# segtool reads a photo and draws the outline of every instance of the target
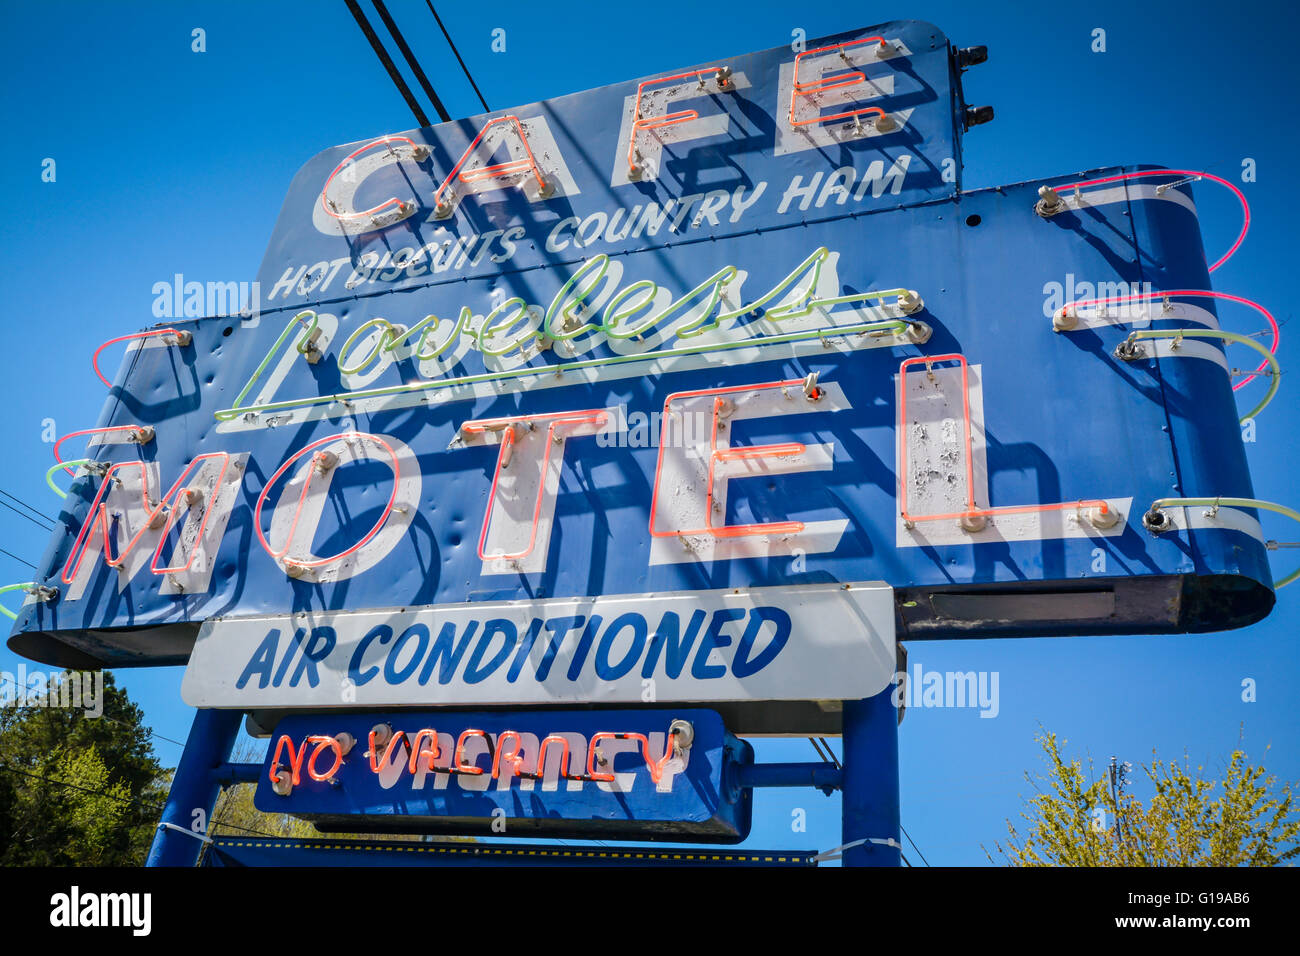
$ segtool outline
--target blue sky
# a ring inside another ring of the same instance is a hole
[[[103,400],[89,357],[101,341],[151,324],[152,285],[175,274],[225,280],[253,279],[291,177],[304,162],[325,147],[415,125],[342,2],[126,3],[5,4],[0,40],[5,72],[0,101],[7,146],[0,154],[6,213],[0,244],[8,302],[0,326],[6,412],[0,422],[7,462],[0,470],[0,487],[54,515],[59,505],[42,480],[51,455],[41,431],[49,418],[60,433],[91,426]],[[995,105],[998,118],[965,138],[965,185],[968,190],[1127,162],[1206,170],[1240,183],[1243,160],[1254,159],[1258,182],[1243,184],[1255,216],[1246,245],[1214,278],[1215,288],[1260,301],[1283,323],[1280,363],[1287,368],[1294,326],[1292,211],[1283,205],[1297,174],[1295,10],[1281,5],[1183,3],[1057,5],[1027,14],[1021,4],[913,3],[887,9],[826,3],[818,9],[754,0],[743,5],[676,2],[624,5],[444,5],[441,11],[491,107],[509,107],[723,56],[786,44],[797,27],[811,38],[903,16],[934,22],[958,45],[988,44],[991,59],[965,78],[968,101]],[[1139,765],[1155,751],[1218,771],[1237,742],[1284,779],[1300,780],[1297,708],[1300,672],[1293,625],[1300,587],[1283,590],[1270,618],[1241,632],[1187,636],[913,642],[909,653],[925,670],[998,671],[1001,709],[993,720],[971,709],[911,709],[901,729],[903,825],[931,864],[979,864],[1029,793],[1023,773],[1040,765],[1034,737],[1040,725],[1069,739],[1069,750],[1104,764],[1112,753]],[[827,849],[839,843],[838,799],[809,791],[760,791],[750,847]],[[1284,383],[1247,448],[1258,497],[1297,506],[1294,480],[1300,396]],[[422,0],[390,0],[390,8],[454,117],[481,110]],[[116,672],[159,735],[183,740],[193,713],[179,701],[181,668]],[[1239,210],[1229,193],[1203,185],[1196,193],[1207,249],[1216,255],[1237,235]],[[44,551],[47,534],[12,512],[0,510],[0,547],[32,562]],[[762,760],[815,759],[807,740],[757,742]],[[27,580],[29,567],[0,554],[0,583]],[[1221,311],[1226,329],[1258,331],[1252,312]],[[1300,530],[1265,515],[1265,533],[1280,540],[1300,540]],[[791,832],[793,809],[807,810],[807,833]],[[205,29],[207,52],[191,52],[191,30]],[[158,739],[160,759],[174,764],[180,748]],[[41,182],[42,160],[57,161],[57,181]],[[489,49],[495,28],[506,30],[506,53]],[[1241,700],[1246,678],[1257,681],[1256,702]],[[1092,52],[1095,29],[1105,30],[1106,52]],[[1296,551],[1275,553],[1278,578]],[[0,670],[13,670],[18,659],[0,649]]]

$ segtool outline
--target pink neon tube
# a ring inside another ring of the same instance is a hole
[[[709,462],[707,480],[705,526],[699,529],[668,531],[656,530],[656,517],[658,496],[670,407],[674,400],[710,395],[719,396],[735,393],[777,388],[804,387],[801,379],[775,382],[722,388],[679,392],[668,396],[664,403],[663,424],[650,513],[649,532],[654,537],[682,537],[694,535],[705,535],[721,538],[729,538],[770,533],[774,534],[797,533],[805,529],[805,523],[798,521],[715,526],[712,520],[716,464],[720,461],[730,461],[785,456],[804,453],[806,446],[796,442],[748,448],[722,449],[717,448],[718,412],[721,406],[721,398],[714,399]]]
[[[1251,218],[1249,205],[1243,193],[1237,186],[1225,179],[1202,171],[1180,170],[1146,170],[1127,173],[1089,181],[1064,184],[1053,188],[1058,192],[1065,190],[1079,189],[1139,178],[1145,178],[1155,176],[1192,176],[1210,180],[1226,187],[1233,193],[1240,203],[1243,213],[1243,225],[1236,240],[1225,254],[1207,268],[1209,272],[1213,273],[1233,256],[1243,243],[1249,229]]]
[[[98,347],[92,355],[92,366],[96,374],[105,385],[111,389],[112,385],[99,368],[99,359],[101,354],[107,347],[121,342],[166,335],[176,335],[179,341],[181,336],[189,334],[178,329],[170,328],[162,328],[120,336],[109,340]]]
[[[1263,315],[1270,327],[1272,335],[1272,341],[1269,351],[1276,355],[1280,340],[1280,329],[1274,316],[1260,304],[1245,298],[1211,290],[1171,290],[1102,299],[1077,300],[1064,304],[1063,310],[1091,305],[1103,305],[1131,301],[1148,301],[1158,299],[1180,297],[1200,297],[1220,299],[1248,306]],[[1239,390],[1252,380],[1267,367],[1268,361],[1264,360],[1252,374],[1233,386],[1233,391]]]
[[[414,149],[418,145],[408,137],[394,136],[387,136],[363,145],[344,158],[335,168],[328,178],[321,192],[321,204],[324,211],[333,218],[344,222],[358,220],[373,216],[394,205],[401,206],[404,202],[394,197],[370,209],[357,212],[339,214],[329,207],[328,190],[334,178],[349,162],[362,153],[376,146],[397,142],[407,143]]]
[[[307,568],[320,567],[342,559],[354,553],[366,544],[380,531],[395,507],[401,474],[399,461],[392,447],[381,438],[367,433],[349,432],[320,439],[302,448],[283,463],[266,484],[257,500],[254,517],[254,525],[258,538],[264,549],[275,560],[285,556],[292,545],[308,491],[315,471],[314,464],[324,456],[319,453],[312,456],[313,465],[309,470],[297,503],[284,548],[278,551],[272,549],[262,530],[261,513],[268,493],[288,468],[303,455],[322,445],[353,438],[372,441],[378,444],[388,453],[393,474],[393,488],[383,512],[372,528],[361,540],[341,553],[327,558],[310,561],[285,561],[296,567]]]
[[[799,127],[855,117],[870,113],[880,116],[886,115],[884,110],[878,107],[865,107],[827,116],[818,116],[805,120],[796,121],[794,115],[797,97],[807,96],[855,85],[865,81],[865,74],[857,71],[807,82],[799,81],[799,66],[803,57],[874,41],[884,47],[885,41],[881,35],[827,46],[797,54],[795,60],[789,115],[791,127]]]
[[[488,505],[478,544],[478,555],[483,560],[518,560],[530,555],[535,546],[540,513],[544,498],[546,479],[556,428],[561,425],[594,424],[598,426],[604,425],[608,417],[604,411],[587,412],[561,413],[557,416],[543,415],[530,416],[513,419],[494,419],[465,422],[461,427],[462,432],[480,434],[494,427],[505,425],[495,471],[488,498]],[[492,554],[485,553],[485,544],[501,472],[509,458],[515,441],[514,425],[532,421],[544,421],[550,419],[541,478],[533,512],[531,530],[528,545],[523,551],[512,554],[503,552]]]
[[[720,67],[711,66],[706,68],[642,81],[638,86],[634,107],[632,128],[630,133],[627,160],[630,170],[637,169],[635,160],[637,136],[640,131],[661,128],[698,119],[700,114],[694,109],[687,109],[657,117],[642,119],[640,111],[641,98],[647,85],[667,83],[699,76],[718,75],[722,72]]]
[[[899,379],[899,421],[897,431],[899,446],[899,463],[898,493],[901,517],[910,524],[922,521],[955,520],[971,517],[986,517],[1006,514],[1035,513],[1087,507],[1097,508],[1102,514],[1109,514],[1109,504],[1102,500],[1083,500],[1071,502],[978,509],[974,499],[973,456],[968,381],[968,366],[965,358],[958,353],[936,356],[915,357],[903,361],[900,366]],[[909,366],[924,365],[928,368],[936,362],[956,361],[960,364],[962,372],[963,417],[967,480],[966,511],[941,514],[915,515],[908,512],[906,475],[907,469],[906,443],[907,407],[906,373]]]
[[[484,125],[436,193],[434,199],[435,208],[441,206],[443,193],[452,182],[458,178],[460,182],[471,183],[485,179],[501,177],[530,170],[537,181],[539,190],[546,190],[546,184],[518,117],[511,114],[493,119]],[[489,128],[502,122],[512,122],[516,128],[527,155],[526,160],[514,160],[498,164],[485,166],[480,169],[462,173],[460,169],[478,145]]]

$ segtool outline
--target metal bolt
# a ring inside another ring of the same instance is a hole
[[[1036,213],[1044,218],[1049,218],[1064,210],[1065,206],[1059,194],[1051,187],[1044,185],[1038,189],[1039,199],[1035,206]]]

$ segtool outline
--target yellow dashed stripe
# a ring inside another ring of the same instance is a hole
[[[797,857],[753,854],[740,855],[703,852],[643,851],[636,852],[599,850],[539,850],[522,847],[518,848],[485,846],[463,847],[429,845],[413,846],[383,845],[365,845],[351,846],[340,843],[307,844],[242,840],[226,842],[218,840],[216,846],[244,847],[261,849],[326,850],[348,851],[355,850],[393,852],[411,852],[513,857],[551,856],[602,859],[632,859],[654,861],[721,861],[745,863],[776,862],[785,863],[806,862]]]

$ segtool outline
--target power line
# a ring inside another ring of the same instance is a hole
[[[814,737],[807,738],[823,761],[831,764],[838,769],[842,766],[827,740],[824,736]]]
[[[490,112],[490,109],[446,28],[433,6],[430,0],[425,0],[428,6],[452,51],[475,92],[485,112]]]
[[[818,738],[829,756],[830,760],[838,770],[842,766],[839,760],[836,756],[830,744],[826,738],[823,736]]]
[[[47,524],[16,508],[5,501],[0,500],[0,505],[19,515],[37,526],[48,532],[52,532],[55,527],[51,524]]]
[[[134,799],[122,797],[106,792],[85,787],[66,781],[59,780],[0,764],[0,771],[6,771],[48,783],[68,787],[83,792],[119,801],[141,809],[151,810],[160,814],[165,809],[162,805],[144,803]],[[212,827],[223,826],[270,838],[276,838],[275,834],[248,828],[227,822],[213,820]]]
[[[40,517],[52,523],[57,520],[32,506],[22,499],[0,488],[0,494],[16,502],[35,514]]]
[[[378,38],[355,0],[344,0],[360,28],[388,73],[392,81],[404,98],[417,119],[419,125],[423,127],[431,125],[384,47]]]
[[[184,748],[187,747],[185,743],[158,733],[147,727],[143,729],[151,736]],[[110,717],[106,714],[102,714],[99,719],[105,719],[120,726],[130,728],[132,725],[118,719]]]
[[[917,845],[900,823],[900,829],[905,837],[915,850],[922,861],[927,867],[931,866]]]
[[[149,735],[184,748],[186,744],[182,742],[158,733],[147,727],[141,725],[137,725]],[[112,717],[106,714],[101,714],[98,719],[103,719],[108,721],[128,728],[133,726],[125,722]],[[13,684],[16,690],[24,690],[11,675],[3,675],[3,678]]]
[[[383,0],[372,0],[372,3],[414,75],[428,97],[442,122],[449,122],[451,118],[387,9]]]
[[[0,552],[9,557],[35,570],[38,570],[37,566],[28,561],[25,560],[2,548],[0,548]]]

